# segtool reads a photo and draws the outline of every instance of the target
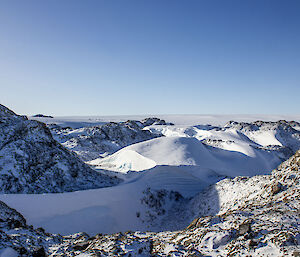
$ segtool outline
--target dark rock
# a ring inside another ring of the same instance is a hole
[[[245,240],[246,239],[251,239],[255,237],[256,235],[257,234],[252,231],[249,232],[244,235]]]
[[[73,246],[73,249],[76,251],[81,251],[86,249],[89,245],[89,243],[87,242],[83,242],[81,243],[77,243],[77,244]]]
[[[283,186],[279,181],[278,183],[272,186],[271,191],[272,195],[274,195],[278,193],[283,190]]]
[[[47,256],[45,251],[43,247],[42,246],[37,248],[33,251],[32,250],[31,256],[34,257],[45,257]]]
[[[240,225],[238,231],[239,235],[244,235],[250,232],[251,232],[251,223],[252,222],[248,221]]]
[[[41,227],[40,227],[36,229],[37,232],[45,234],[45,229]]]
[[[15,228],[19,228],[23,227],[23,224],[18,220],[10,219],[8,222],[8,224],[9,228],[13,229]]]
[[[292,255],[292,256],[296,257],[300,257],[300,251],[294,251]]]
[[[0,216],[1,222],[4,227],[8,227],[9,229],[20,228],[26,227],[26,221],[24,217],[18,212],[15,209],[11,208],[4,203],[5,202],[0,201]]]
[[[15,250],[21,255],[26,254],[28,252],[26,248],[22,247],[19,248]]]
[[[252,248],[258,245],[258,242],[256,240],[252,239],[251,239],[249,243],[249,247]]]
[[[37,114],[32,117],[37,117],[50,118],[55,118],[52,116],[40,114]]]

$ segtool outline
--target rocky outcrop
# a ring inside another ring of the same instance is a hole
[[[0,201],[0,255],[9,256],[28,256],[32,257],[37,256],[47,256],[46,253],[50,245],[59,244],[63,242],[63,238],[61,236],[47,233],[42,229],[34,229],[33,227],[26,224],[26,221],[22,215],[15,210],[6,205],[4,202]]]
[[[6,228],[6,229],[23,228],[27,226],[26,223],[26,221],[24,217],[14,209],[11,208],[4,203],[5,202],[0,201],[0,217],[1,229]]]
[[[157,118],[149,118],[142,121],[129,120],[125,122],[110,122],[104,125],[80,128],[81,129],[73,129],[69,127],[65,128],[54,125],[49,126],[55,139],[70,150],[75,152],[84,161],[89,161],[113,153],[126,146],[158,137],[162,136],[161,134],[153,133],[148,130],[142,129],[150,125],[159,124],[163,125],[168,124],[164,121]]]
[[[110,177],[99,173],[93,170],[81,161],[80,161],[76,155],[71,153],[57,142],[53,138],[48,128],[42,122],[28,120],[25,116],[19,116],[0,104],[0,193],[54,193],[96,188],[111,186],[119,183],[119,179]]]
[[[175,124],[167,122],[165,120],[153,117],[149,118],[147,118],[142,120],[141,123],[142,123],[144,127],[154,125],[171,125],[171,126]]]
[[[271,131],[273,132],[276,138],[281,145],[281,147],[285,147],[290,148],[293,153],[300,148],[300,123],[293,121],[280,120],[275,122],[257,121],[249,123],[243,122],[239,122],[231,121],[227,123],[224,127],[224,129],[235,129],[240,131],[251,139],[253,139],[255,135],[257,135],[264,132]]]
[[[53,116],[41,114],[37,114],[32,116],[33,117],[46,118],[55,118]]]

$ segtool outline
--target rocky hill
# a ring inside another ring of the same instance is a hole
[[[156,118],[148,118],[141,121],[129,120],[125,122],[110,122],[103,125],[87,127],[76,129],[69,127],[62,127],[55,125],[48,125],[55,139],[70,150],[75,152],[84,161],[89,161],[99,157],[100,156],[104,156],[111,154],[124,147],[129,145],[162,136],[162,135],[158,133],[154,134],[147,130],[143,130],[146,126],[153,125],[171,125],[163,120]]]
[[[25,116],[21,116],[17,115],[2,105],[0,105],[0,193],[56,193],[111,186],[117,184],[120,180],[99,173],[93,170],[81,161],[80,161],[76,155],[71,153],[57,142],[53,138],[48,128],[42,122],[28,120]]]
[[[235,129],[240,131],[247,136],[252,140],[257,143],[263,145],[270,135],[268,133],[272,132],[277,141],[277,145],[290,148],[293,152],[297,151],[300,147],[300,123],[293,121],[289,121],[282,120],[275,122],[257,121],[249,123],[243,122],[239,122],[231,121],[227,123],[224,127],[224,129]],[[257,139],[260,135],[261,140],[257,141]]]

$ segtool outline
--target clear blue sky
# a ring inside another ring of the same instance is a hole
[[[300,1],[284,0],[218,0],[168,0],[105,0],[35,0],[1,0],[0,5],[0,67],[1,103],[21,114],[84,115],[155,114],[220,114],[241,113],[300,114]]]

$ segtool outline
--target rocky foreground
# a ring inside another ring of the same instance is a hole
[[[63,237],[46,233],[42,228],[34,229],[26,224],[25,219],[18,213],[3,203],[0,206],[0,223],[1,231],[0,250],[10,254],[16,254],[11,256],[141,256],[299,256],[300,250],[300,219],[299,215],[300,201],[300,150],[295,155],[283,163],[269,175],[249,177],[239,177],[232,179],[224,179],[195,197],[190,203],[191,211],[196,212],[198,207],[199,217],[194,220],[185,230],[155,233],[151,232],[129,232],[106,235],[98,234],[90,238],[85,232]],[[209,207],[209,201],[204,202],[204,198],[208,199],[211,194],[215,195],[215,191],[220,194],[219,212],[215,215],[201,217],[201,208]],[[224,194],[230,195],[229,199],[225,201]]]

